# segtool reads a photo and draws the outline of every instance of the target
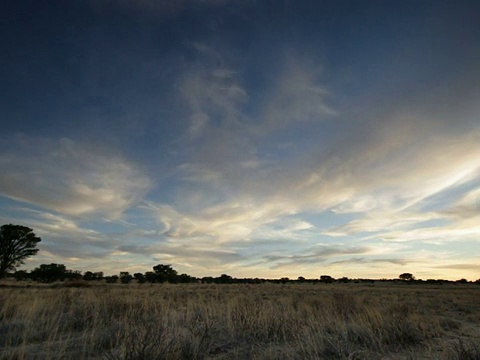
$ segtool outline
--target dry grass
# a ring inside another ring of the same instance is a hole
[[[253,285],[87,285],[79,283],[73,287],[55,286],[5,287],[0,289],[0,358],[5,359],[283,359],[480,359],[480,309],[478,305],[480,286],[462,285],[445,287],[388,285],[337,284],[327,285],[296,284],[278,285],[271,284]]]

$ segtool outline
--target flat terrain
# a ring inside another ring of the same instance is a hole
[[[0,287],[0,359],[280,359],[480,359],[480,286],[473,284],[444,285],[440,286],[378,283],[372,284],[283,284],[235,285],[107,284],[87,284],[83,287],[67,287],[63,284],[25,286],[20,283]]]

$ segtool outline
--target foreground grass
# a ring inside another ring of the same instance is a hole
[[[473,285],[441,287],[388,285],[337,284],[325,285],[298,284],[280,285],[271,284],[253,285],[96,285],[83,288],[68,288],[63,286],[13,287],[0,288],[0,359],[7,359],[281,359],[480,359],[480,309],[478,305],[480,287]]]

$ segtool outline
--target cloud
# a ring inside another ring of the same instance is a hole
[[[450,264],[435,266],[438,268],[458,269],[461,270],[465,269],[468,270],[474,270],[479,271],[480,269],[480,265],[478,264],[466,263],[463,263],[459,264]]]
[[[478,241],[480,232],[480,225],[476,224],[467,224],[463,222],[456,222],[447,226],[427,227],[406,231],[386,231],[375,235],[387,241],[397,241],[404,242],[402,241],[418,242],[427,242],[435,244],[440,244],[448,242],[464,242],[470,240],[474,240]]]
[[[353,258],[335,261],[334,261],[330,263],[331,265],[346,264],[365,264],[386,263],[390,263],[395,265],[399,265],[403,266],[408,264],[409,262],[403,259],[387,258],[380,258],[368,259],[361,257],[363,258]]]
[[[250,241],[254,237],[278,239],[294,239],[296,234],[312,228],[312,225],[305,221],[292,219],[284,220],[290,211],[274,204],[257,205],[253,202],[229,201],[195,211],[179,211],[170,205],[147,203],[141,207],[154,216],[161,227],[159,233],[178,242],[195,239],[195,242],[212,245],[233,242]]]
[[[422,238],[430,238],[426,233],[446,230],[451,235],[468,233],[470,230],[429,228],[427,224],[433,221],[446,222],[450,220],[441,212],[420,210],[432,198],[470,180],[480,168],[480,133],[476,130],[451,132],[444,119],[440,120],[399,107],[381,115],[373,111],[363,123],[331,109],[326,103],[326,96],[335,96],[319,83],[320,67],[292,55],[279,72],[274,86],[264,93],[254,122],[244,104],[254,100],[240,84],[243,80],[237,76],[245,71],[234,71],[217,51],[203,44],[195,44],[196,49],[213,61],[202,60],[196,68],[200,75],[186,77],[184,96],[189,100],[193,115],[192,130],[203,139],[194,149],[190,161],[178,166],[176,176],[193,187],[200,186],[202,190],[195,192],[188,191],[178,197],[174,204],[155,206],[168,236],[178,238],[206,237],[212,241],[228,242],[240,239],[257,239],[275,234],[275,225],[292,215],[307,213],[315,214],[330,210],[336,215],[355,214],[355,219],[321,234],[333,236],[344,236],[367,232],[391,241],[408,229],[423,228]],[[272,134],[299,122],[325,122],[319,127],[300,127],[291,139],[294,146],[288,147],[288,142],[272,143]],[[331,138],[323,138],[324,127],[337,129]],[[296,147],[303,135],[306,139],[300,150]],[[311,141],[316,135],[323,140],[320,144]],[[335,123],[324,123],[335,118]],[[356,131],[365,127],[357,136]],[[230,92],[226,89],[242,89]]]
[[[480,133],[476,131],[451,133],[444,119],[439,120],[401,108],[380,115],[374,112],[362,121],[345,117],[352,115],[339,113],[326,104],[326,96],[335,97],[319,82],[320,66],[289,52],[284,65],[267,76],[276,79],[271,87],[266,87],[259,100],[241,85],[242,79],[237,75],[247,71],[235,71],[225,65],[224,58],[215,50],[203,44],[195,44],[197,50],[215,59],[215,66],[204,60],[199,62],[202,76],[188,74],[184,94],[192,108],[192,124],[189,133],[202,134],[204,142],[196,143],[192,161],[181,166],[184,170],[190,169],[190,180],[206,183],[210,181],[217,188],[258,196],[264,201],[282,203],[295,212],[332,210],[337,213],[393,210],[412,206],[465,180],[480,167]],[[324,122],[334,118],[336,122],[317,126],[297,127],[292,135],[282,135],[280,143],[273,134],[303,122]],[[256,101],[261,111],[251,114],[244,105]],[[244,164],[255,164],[255,171],[245,171]],[[324,131],[332,132],[332,136],[325,138]],[[227,89],[242,89],[236,92]],[[288,140],[293,144],[289,149]]]
[[[319,80],[322,72],[320,66],[309,61],[305,58],[300,57],[293,51],[288,51],[282,68],[275,77],[269,93],[265,100],[263,114],[260,115],[262,120],[254,130],[263,134],[290,126],[296,125],[300,122],[323,121],[331,118],[338,113],[332,107],[328,105],[326,100],[329,95],[329,91]]]
[[[428,221],[441,219],[445,219],[442,215],[430,212],[420,213],[396,212],[391,212],[386,211],[382,212],[369,212],[361,216],[361,218],[353,220],[342,226],[331,229],[323,233],[323,234],[331,236],[344,236],[367,232],[371,233],[384,231],[386,229],[397,229],[406,230],[413,227]]]
[[[48,209],[75,216],[91,215],[102,216],[111,219],[118,219],[124,211],[141,199],[151,186],[151,181],[131,164],[119,156],[104,153],[99,149],[89,148],[66,138],[55,140],[32,138],[24,136],[18,136],[9,141],[2,141],[1,146],[3,150],[0,156],[0,166],[7,171],[0,173],[0,193],[4,196],[36,205]]]
[[[227,127],[238,123],[242,115],[239,107],[248,100],[248,95],[244,88],[240,85],[234,71],[227,67],[223,58],[217,51],[205,44],[201,43],[193,43],[192,47],[198,52],[199,58],[192,67],[187,70],[180,78],[180,87],[181,95],[190,107],[191,111],[190,119],[191,123],[187,133],[193,138],[203,135],[204,129],[208,129],[208,126],[215,127]]]
[[[443,213],[448,216],[451,216],[457,219],[468,221],[473,220],[478,220],[480,217],[480,188],[476,188],[466,193],[460,199],[449,207],[450,208],[445,209]]]
[[[249,68],[239,67],[229,54],[214,48],[206,43],[193,43],[193,47],[199,55],[189,69],[180,77],[182,97],[189,106],[190,127],[186,130],[185,156],[177,166],[172,177],[176,181],[177,191],[172,202],[151,201],[144,208],[157,220],[160,234],[166,237],[167,244],[196,244],[241,254],[250,254],[251,263],[243,258],[238,264],[255,264],[264,261],[275,262],[277,267],[338,263],[351,260],[351,264],[382,263],[403,266],[413,257],[415,244],[458,241],[464,236],[473,240],[480,232],[477,226],[444,211],[432,205],[435,197],[446,196],[446,208],[454,202],[450,192],[477,178],[480,167],[480,132],[467,120],[449,119],[439,115],[438,111],[407,98],[395,104],[377,103],[357,114],[345,107],[334,108],[329,104],[343,95],[334,93],[322,80],[323,66],[308,60],[308,54],[300,57],[297,51],[286,51],[287,56],[279,56],[279,64],[272,65],[259,81],[262,86],[259,90],[251,87],[248,79]],[[378,250],[349,246],[348,251],[365,250],[365,256],[352,258],[348,253],[318,253],[311,250],[312,244],[328,238],[332,241],[343,241],[352,236],[363,242],[390,249],[391,244],[402,243],[406,247],[398,259]],[[456,208],[474,215],[476,194],[472,191]],[[319,228],[309,219],[321,218],[326,211],[336,220],[337,226]],[[272,256],[263,258],[252,249],[256,244]]]
[[[328,245],[320,244],[307,251],[302,251],[302,254],[288,255],[270,255],[264,256],[265,263],[273,263],[272,268],[275,269],[286,267],[293,265],[318,264],[324,263],[332,259],[348,255],[369,253],[372,249],[365,246],[347,246],[343,247],[342,244]]]

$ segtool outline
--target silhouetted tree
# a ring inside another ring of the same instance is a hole
[[[413,275],[410,273],[403,273],[399,275],[400,280],[411,281],[415,279]]]
[[[332,277],[328,275],[322,275],[321,274],[320,279],[323,283],[329,283],[329,284],[334,282],[335,279]]]
[[[203,277],[201,280],[202,283],[205,283],[210,284],[214,282],[214,278],[211,276],[206,276],[208,277]]]
[[[89,271],[86,271],[83,276],[83,280],[88,281],[96,280],[95,279],[93,272]]]
[[[30,274],[25,270],[19,270],[14,273],[13,276],[17,281],[22,281],[26,280],[30,278]]]
[[[180,283],[191,283],[197,281],[197,279],[196,278],[191,276],[187,274],[182,274],[177,276],[177,282]]]
[[[119,277],[116,275],[111,275],[113,276],[108,276],[103,278],[105,279],[107,283],[116,283],[118,281]]]
[[[144,274],[140,273],[136,273],[133,275],[135,279],[136,279],[139,284],[142,284],[146,282],[146,278]]]
[[[64,280],[68,277],[68,274],[65,265],[52,263],[50,264],[43,264],[31,271],[30,276],[33,280],[46,283],[55,281]]]
[[[80,271],[76,270],[66,270],[65,273],[65,279],[70,280],[78,280],[82,279],[82,276]]]
[[[15,270],[16,267],[24,263],[24,259],[36,254],[39,251],[36,248],[37,243],[42,240],[34,234],[32,229],[24,226],[8,224],[1,226],[0,231],[0,278],[4,277],[8,271]]]
[[[301,283],[305,282],[305,277],[301,276],[300,275],[297,279],[297,281]]]
[[[167,281],[171,283],[176,283],[177,281],[177,271],[172,268],[171,265],[166,265],[160,264],[155,266],[154,265],[153,269],[158,278],[159,283],[160,282],[165,282]]]
[[[128,272],[120,272],[120,276],[119,277],[122,284],[126,284],[130,283],[133,279],[133,276]]]
[[[217,283],[224,284],[228,284],[232,283],[232,277],[229,275],[225,274],[221,274],[221,276],[217,278],[215,278],[215,282]]]
[[[83,280],[90,281],[98,281],[103,279],[103,272],[98,272],[86,271],[83,276]]]
[[[159,279],[156,273],[152,272],[146,272],[145,275],[145,280],[150,283],[154,283],[159,282]]]

